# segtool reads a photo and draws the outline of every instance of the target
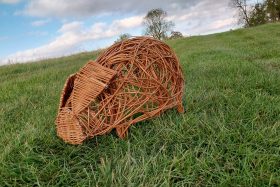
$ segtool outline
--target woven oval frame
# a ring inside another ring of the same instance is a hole
[[[69,76],[62,90],[56,123],[57,133],[65,142],[72,144],[81,144],[86,139],[91,138],[97,135],[102,135],[115,129],[119,137],[123,138],[127,135],[129,127],[133,124],[159,115],[166,110],[172,108],[176,107],[180,113],[184,111],[182,103],[184,84],[183,74],[178,59],[175,54],[168,45],[158,40],[148,37],[137,37],[114,44],[106,50],[94,61],[90,61],[75,74]]]

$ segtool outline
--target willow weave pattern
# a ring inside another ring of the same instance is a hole
[[[94,61],[90,61],[75,74],[69,76],[62,91],[56,123],[57,133],[65,142],[72,144],[80,144],[86,139],[91,138],[97,135],[102,135],[115,129],[119,137],[123,138],[127,135],[129,127],[133,124],[159,115],[166,110],[177,106],[179,113],[184,111],[182,101],[184,86],[184,81],[181,68],[177,58],[175,54],[168,45],[158,40],[148,37],[136,37],[114,44],[106,50]]]

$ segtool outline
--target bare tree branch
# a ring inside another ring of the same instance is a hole
[[[250,25],[250,10],[248,10],[248,5],[249,7],[247,0],[231,0],[231,5],[236,8],[238,9],[239,13],[239,19],[241,23],[242,21],[245,25],[245,27],[251,26]]]

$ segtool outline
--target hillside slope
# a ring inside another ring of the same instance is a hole
[[[170,110],[160,117],[152,120],[140,123],[130,128],[129,135],[126,139],[121,140],[113,133],[103,136],[99,136],[80,146],[67,145],[56,136],[54,120],[56,116],[60,92],[67,76],[75,72],[89,60],[97,56],[93,53],[87,53],[56,59],[46,60],[39,63],[19,64],[0,67],[0,186],[9,185],[54,185],[67,186],[71,185],[108,186],[133,186],[176,185],[180,186],[191,185],[238,185],[247,186],[280,185],[280,45],[280,24],[269,24],[254,28],[238,30],[206,36],[200,36],[168,41],[180,59],[186,81],[184,101],[187,111],[184,115],[180,115],[174,110]]]

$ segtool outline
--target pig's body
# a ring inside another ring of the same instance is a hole
[[[169,108],[178,107],[178,112],[183,112],[182,100],[184,83],[182,72],[176,56],[168,46],[160,41],[147,37],[137,37],[113,45],[100,55],[96,61],[91,61],[87,64],[77,73],[69,77],[65,85],[62,95],[58,114],[56,122],[58,135],[65,141],[72,144],[80,144],[87,138],[107,133],[116,128],[117,133],[122,139],[126,135],[129,127],[133,124],[158,115]]]

